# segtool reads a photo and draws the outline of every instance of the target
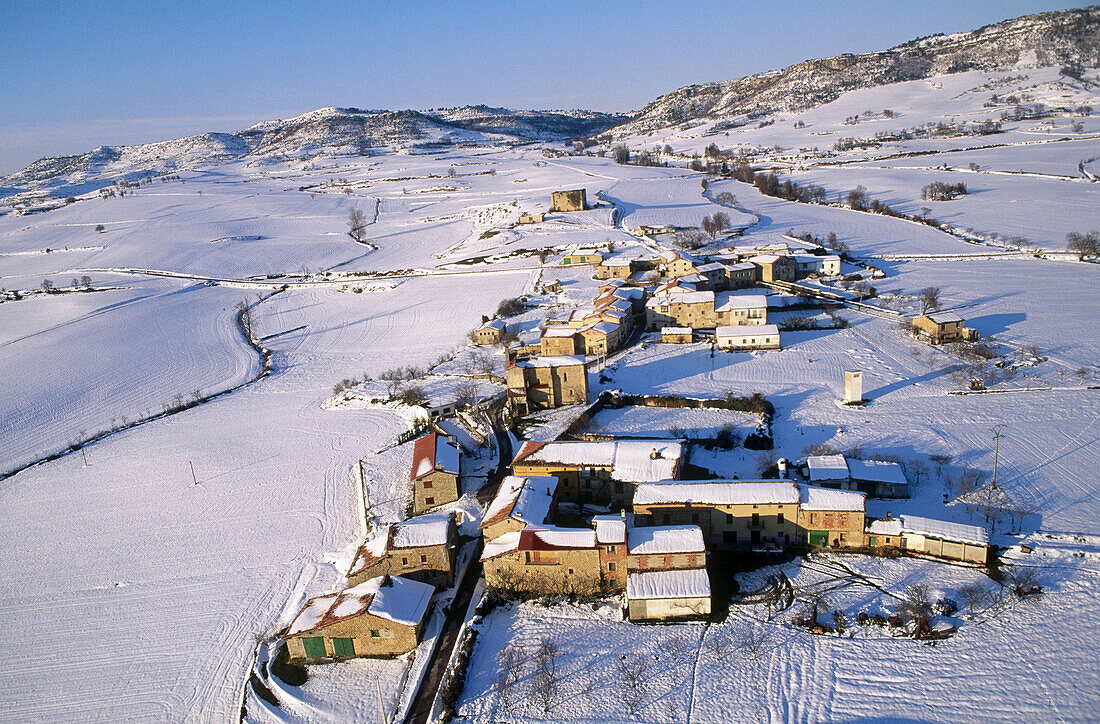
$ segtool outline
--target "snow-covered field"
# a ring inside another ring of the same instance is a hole
[[[0,474],[65,448],[77,437],[159,413],[177,398],[231,389],[256,377],[262,363],[234,325],[235,305],[247,296],[254,303],[254,335],[272,354],[272,374],[191,409],[107,437],[79,451],[0,480],[0,721],[231,720],[237,716],[255,645],[288,623],[306,598],[340,588],[348,557],[365,535],[364,517],[386,522],[405,515],[409,446],[389,447],[411,422],[400,409],[328,405],[335,383],[401,366],[427,367],[465,345],[465,334],[507,298],[528,294],[533,307],[516,320],[528,337],[548,313],[593,299],[592,269],[543,265],[527,250],[617,244],[627,253],[641,250],[626,230],[641,224],[697,225],[703,215],[724,209],[735,227],[759,219],[738,243],[773,241],[784,232],[834,233],[858,255],[965,255],[990,249],[905,220],[777,200],[733,180],[714,181],[704,197],[700,175],[680,168],[624,167],[600,156],[546,157],[539,148],[471,147],[418,156],[379,149],[377,155],[225,163],[127,191],[125,198],[87,198],[48,213],[0,217],[0,287],[32,291],[48,278],[61,288],[87,274],[102,291],[32,296],[0,304]],[[1020,257],[877,260],[880,301],[912,309],[912,295],[930,285],[1002,352],[1039,344],[1048,360],[1022,371],[1008,386],[1049,389],[958,396],[956,358],[907,339],[892,321],[845,311],[849,329],[784,333],[782,352],[715,354],[704,345],[634,347],[591,378],[591,388],[715,397],[763,392],[776,405],[775,454],[797,459],[814,442],[916,459],[935,453],[990,471],[993,425],[1004,423],[998,482],[1008,494],[1037,505],[1027,536],[1047,592],[1041,600],[960,624],[959,636],[934,648],[862,630],[854,638],[814,637],[776,621],[777,646],[755,666],[738,654],[716,661],[709,639],[747,627],[750,613],[736,610],[724,624],[642,628],[619,621],[617,608],[500,608],[484,620],[461,711],[469,721],[620,721],[628,718],[613,698],[613,656],[631,651],[661,656],[637,718],[647,721],[817,720],[986,721],[1094,719],[1098,701],[1092,642],[1100,632],[1094,604],[1100,512],[1100,394],[1093,388],[1100,349],[1097,265]],[[970,198],[937,204],[952,223],[1058,247],[1066,230],[1100,228],[1098,184],[996,173],[928,172],[921,165],[1075,175],[1076,159],[1100,155],[1088,139],[883,161],[891,152],[968,147],[969,138],[906,142],[844,157],[869,167],[811,168],[798,173],[835,191],[861,183],[882,199],[908,207],[927,179],[963,178],[974,191]],[[831,147],[834,138],[960,116],[980,120],[991,74],[969,74],[851,93],[830,104],[764,128],[709,135],[683,128],[634,147],[671,143],[678,152],[736,146]],[[510,642],[528,644],[554,634],[566,649],[564,703],[547,714],[530,706],[503,707],[491,688],[496,652]],[[391,712],[407,666],[356,662],[317,671],[290,718],[372,721],[375,672]],[[937,563],[843,558],[889,591],[919,578],[945,593],[982,574]],[[645,407],[596,419],[613,431],[651,436],[673,427],[714,430],[737,415],[695,410],[656,417]],[[513,228],[520,211],[547,211],[550,191],[580,186],[621,206],[617,227],[609,205]],[[691,461],[720,475],[754,475],[755,452],[693,452]],[[993,140],[1015,143],[1075,136],[1069,128],[1021,121]],[[891,503],[892,512],[925,512],[942,505],[940,480],[926,475],[912,501]],[[853,587],[835,601],[849,614],[887,608],[888,594]],[[838,407],[844,369],[864,369],[867,407]],[[1025,72],[1035,94],[1058,94],[1056,69]],[[896,116],[843,127],[844,117],[870,109],[893,108]],[[368,215],[364,245],[345,233],[352,207]],[[532,294],[538,280],[561,279],[562,295]],[[566,426],[573,410],[547,415],[544,431]],[[793,562],[785,571],[799,586],[815,573]],[[722,190],[737,196],[737,211],[709,203]],[[461,375],[469,350],[436,371]],[[364,511],[355,470],[362,470],[372,510]],[[966,521],[963,505],[948,505],[943,516]],[[1100,129],[1096,117],[1083,119],[1086,135]],[[428,378],[443,391],[456,378]]]

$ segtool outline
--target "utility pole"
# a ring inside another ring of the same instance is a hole
[[[993,472],[993,476],[991,486],[994,490],[996,487],[998,461],[999,445],[999,440],[1004,436],[1002,432],[1007,426],[1004,424],[996,424],[991,430],[995,444],[995,452]]]

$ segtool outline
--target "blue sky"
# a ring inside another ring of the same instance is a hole
[[[818,57],[885,48],[924,34],[962,31],[1010,17],[1082,4],[1033,0],[895,2],[891,0],[675,2],[598,0],[590,2],[498,2],[474,0],[381,2],[173,1],[152,2],[0,0],[0,173],[12,172],[41,156],[83,152],[96,146],[147,142],[210,130],[233,131],[266,119],[292,116],[318,107],[427,108],[481,103],[519,108],[586,108],[617,111],[635,110],[661,94],[692,83],[729,79]]]

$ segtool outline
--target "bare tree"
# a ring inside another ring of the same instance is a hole
[[[54,284],[51,280],[47,279],[43,279],[41,283],[42,289],[47,293],[53,293],[54,289]]]
[[[91,289],[91,278],[87,275],[83,275],[80,279],[80,284],[86,289]]]
[[[539,646],[534,655],[535,672],[532,682],[532,698],[542,707],[544,712],[549,712],[556,702],[559,695],[559,675],[557,671],[557,661],[561,653],[560,649],[553,639],[546,637],[541,640]]]
[[[617,693],[620,700],[626,707],[632,717],[644,701],[646,692],[645,685],[650,659],[647,655],[640,653],[622,654],[617,663],[619,678]]]
[[[922,315],[930,310],[935,310],[940,308],[941,298],[941,291],[939,287],[926,287],[919,292],[918,299]]]
[[[719,192],[715,197],[715,202],[721,205],[729,207],[733,207],[737,205],[737,199],[735,195],[727,191]]]
[[[755,661],[768,653],[771,649],[772,631],[770,626],[753,624],[740,635],[738,643],[740,647],[751,660]]]
[[[733,651],[734,647],[733,642],[727,633],[721,632],[716,632],[709,639],[710,650],[717,661],[721,661]]]
[[[1079,260],[1083,260],[1087,256],[1094,256],[1100,254],[1100,232],[1092,231],[1086,234],[1082,234],[1078,232],[1070,232],[1066,237],[1068,250],[1078,254]]]
[[[864,210],[867,205],[867,190],[865,186],[861,185],[857,185],[857,187],[846,195],[847,204],[853,209],[858,210]]]
[[[630,163],[630,156],[631,158],[630,150],[624,145],[622,144],[615,146],[612,150],[614,162],[621,165]]]
[[[379,376],[379,380],[385,382],[388,395],[392,397],[396,394],[401,385],[404,381],[403,369],[398,368],[383,371]]]
[[[991,593],[988,587],[979,582],[967,584],[957,589],[956,594],[969,611],[971,620],[975,615],[975,609],[985,604],[991,600]]]
[[[933,598],[927,585],[923,583],[915,583],[906,587],[905,596],[895,607],[895,613],[908,619],[916,622],[918,631],[925,629],[928,625],[933,613]]]
[[[358,208],[354,208],[349,211],[347,222],[350,234],[357,242],[362,243],[365,237],[365,228],[367,225],[366,214]]]
[[[697,230],[682,230],[676,232],[673,239],[673,245],[680,249],[692,250],[703,246],[706,242],[706,234]]]
[[[238,316],[240,323],[242,329],[250,341],[253,337],[253,322],[252,309],[247,300],[243,298],[235,307],[238,311]]]

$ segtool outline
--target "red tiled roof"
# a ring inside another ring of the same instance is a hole
[[[419,477],[416,473],[417,470],[426,469],[430,472],[435,470],[436,466],[435,458],[436,450],[436,438],[438,433],[432,432],[416,440],[414,444],[412,467],[410,477],[411,480],[415,480]],[[422,464],[424,460],[428,460],[428,465],[424,466]]]
[[[522,462],[524,458],[536,452],[546,445],[546,442],[530,441],[525,441],[518,452],[513,459],[512,466]]]

